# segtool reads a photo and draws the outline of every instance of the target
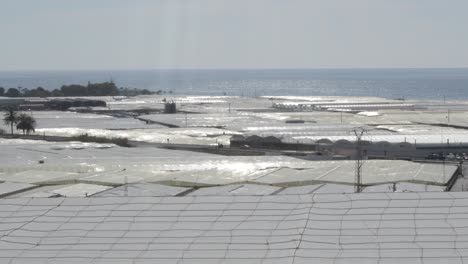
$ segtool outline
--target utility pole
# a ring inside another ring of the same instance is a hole
[[[355,192],[359,194],[362,190],[362,166],[364,162],[363,163],[362,152],[362,137],[366,130],[362,128],[358,128],[353,130],[356,137],[356,152],[355,181]]]

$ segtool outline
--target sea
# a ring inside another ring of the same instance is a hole
[[[110,70],[88,71],[6,71],[0,72],[0,87],[8,88],[13,87],[30,88],[43,87],[50,90],[59,88],[63,85],[76,84],[85,85],[89,82],[96,82],[113,81],[119,87],[146,89],[153,91],[161,91],[167,94],[180,95],[221,96],[276,96],[280,95],[297,96],[373,96],[394,99],[462,100],[468,100],[468,68],[445,69],[303,69],[215,70]]]

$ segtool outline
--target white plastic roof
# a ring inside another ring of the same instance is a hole
[[[162,126],[150,124],[150,125],[137,119],[130,117],[115,117],[101,114],[81,113],[66,111],[33,111],[33,115],[37,122],[37,128],[41,129],[48,128],[72,128],[95,129],[119,129],[142,128],[157,128]]]
[[[82,134],[87,134],[91,136],[114,138],[127,138],[128,140],[155,143],[189,144],[204,145],[217,145],[217,143],[225,144],[229,144],[230,135],[234,134],[238,134],[238,132],[212,128],[185,128],[177,129],[163,128],[153,129],[149,128],[117,130],[86,128],[77,128],[72,127],[68,128],[45,128],[36,130],[37,133],[52,136],[62,136],[67,137],[78,136]]]
[[[313,192],[313,193],[318,194],[335,194],[354,193],[355,191],[354,186],[350,185],[334,184],[323,184],[322,186]]]
[[[362,170],[362,184],[373,184],[403,181],[424,182],[442,185],[448,182],[457,169],[454,165],[423,164],[405,161],[389,160],[369,160],[364,163]],[[310,184],[322,182],[329,182],[353,184],[355,181],[355,161],[326,161],[310,162],[306,168],[300,169],[282,168],[252,181],[257,183],[281,185],[282,186],[293,186]]]
[[[281,189],[278,187],[261,185],[251,184],[232,184],[234,185],[229,185],[214,187],[208,187],[202,188],[188,194],[190,196],[213,195],[270,195]]]
[[[353,184],[355,165],[353,161],[309,161],[281,156],[223,156],[200,153],[152,148],[130,148],[114,147],[106,149],[97,148],[91,144],[84,144],[82,149],[78,150],[66,147],[66,143],[51,143],[21,144],[4,144],[0,153],[0,181],[14,181],[35,184],[67,184],[76,182],[114,186],[129,183],[149,182],[156,183],[168,183],[172,185],[182,185],[186,187],[252,183],[281,186],[294,186],[321,183],[330,183]],[[444,185],[456,171],[456,165],[422,164],[405,161],[383,160],[370,160],[365,162],[363,169],[363,183],[373,185],[401,181],[440,185]],[[44,161],[43,165],[37,162]]]
[[[13,194],[17,192],[20,192],[35,188],[36,187],[38,186],[34,185],[25,183],[13,182],[2,182],[4,183],[0,183],[0,197],[7,196]]]
[[[116,186],[128,183],[150,182],[155,183],[159,182],[189,187],[233,184],[238,183],[258,183],[267,185],[288,186],[313,184],[326,182],[352,184],[354,180],[355,165],[353,161],[309,161],[282,156],[222,156],[199,153],[151,148],[128,148],[114,147],[107,149],[101,149],[89,146],[79,150],[65,148],[58,150],[53,148],[64,145],[64,143],[3,145],[0,154],[0,180],[46,184],[65,184],[76,182]],[[456,166],[452,165],[411,163],[407,161],[385,160],[370,160],[365,162],[363,169],[363,184],[379,184],[398,181],[417,182],[440,185],[445,184],[456,170]],[[43,160],[44,164],[39,164],[37,160]]]
[[[81,174],[73,172],[42,170],[45,168],[39,168],[37,169],[33,169],[14,173],[10,172],[11,173],[0,174],[0,180],[5,181],[12,181],[26,183],[36,184],[58,182],[69,182],[74,180],[78,178]]]
[[[363,194],[332,194],[265,196],[209,196],[187,197],[124,197],[32,199],[0,199],[0,216],[3,235],[0,244],[0,262],[5,263],[263,263],[462,263],[468,261],[468,249],[465,245],[468,201],[468,193],[409,193]]]
[[[399,134],[377,135],[363,136],[362,140],[374,142],[379,142],[384,141],[392,143],[396,143],[407,142],[412,144],[415,142],[421,144],[421,143],[428,144],[446,144],[447,140],[452,144],[456,145],[461,143],[465,145],[468,141],[468,133],[460,132],[461,133],[443,134],[445,133],[433,134],[426,134],[422,133],[410,134]],[[342,140],[355,141],[357,137],[350,135],[346,135],[328,136],[325,135],[321,136],[293,136],[292,139],[301,142],[305,140],[317,141],[324,138],[328,139],[333,142],[335,141]]]
[[[86,172],[85,167],[90,164],[101,164],[114,163],[118,164],[136,162],[147,162],[156,161],[164,159],[169,160],[179,160],[185,157],[193,156],[193,152],[186,151],[172,150],[150,147],[127,148],[121,147],[101,148],[103,144],[72,142],[60,142],[62,143],[23,140],[12,140],[0,138],[0,144],[2,151],[0,151],[0,172],[19,171],[29,170],[27,168],[35,168],[39,170],[44,167],[55,167],[55,170],[68,171],[73,167],[77,169],[75,172]],[[220,156],[204,153],[197,153],[196,158],[218,157]],[[44,164],[38,164],[40,160],[44,161]],[[79,149],[74,149],[73,146],[79,146]]]
[[[21,183],[2,183],[0,186],[1,191],[0,196],[12,198],[27,197],[45,198],[49,197],[68,196],[68,197],[79,196],[114,197],[136,197],[155,196],[159,197],[170,196],[210,196],[251,195],[255,196],[272,195],[326,194],[332,194],[355,193],[354,185],[348,184],[339,184],[327,183],[287,187],[282,187],[258,184],[233,184],[211,187],[201,187],[197,189],[149,183],[135,183],[122,185],[116,188],[112,188],[105,186],[86,184],[51,185],[39,186]],[[365,187],[362,192],[378,193],[399,192],[443,192],[446,188],[442,186],[429,185],[400,182],[395,184],[383,184]]]
[[[110,189],[96,194],[93,196],[104,197],[114,197],[137,196],[175,196],[191,190],[190,188],[176,187],[158,184],[144,183],[138,183],[134,184],[130,184],[124,185],[116,188]]]
[[[61,189],[65,187],[71,186],[74,184],[65,184],[63,185],[52,185],[40,186],[36,188],[29,190],[19,192],[12,195],[9,195],[8,198],[18,198],[23,197],[34,198],[32,197],[39,198],[43,198],[58,197],[61,195],[57,193],[54,193],[54,190]]]
[[[69,186],[54,190],[53,193],[59,194],[59,195],[67,197],[86,197],[109,189],[113,187],[100,185],[86,184],[82,183],[78,183],[78,184],[71,185]]]
[[[365,187],[362,192],[380,192],[378,193],[387,192],[442,192],[446,189],[444,186],[440,186],[420,184],[409,183],[401,182],[397,182],[399,183],[391,184],[384,184],[372,186]]]
[[[324,185],[325,184],[310,184],[312,185],[297,186],[285,188],[276,194],[281,195],[295,195],[310,194]]]
[[[317,184],[300,186],[288,187],[280,191],[277,195],[284,195],[305,194],[335,194],[354,193],[355,191],[354,185],[336,184],[328,183],[323,184]]]

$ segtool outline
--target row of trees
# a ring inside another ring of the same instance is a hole
[[[102,83],[98,83],[94,84],[90,83],[86,86],[80,85],[63,85],[60,90],[66,96],[114,96],[119,95],[119,91],[117,87],[114,82],[106,82]]]
[[[51,97],[74,96],[115,96],[119,95],[128,96],[143,95],[158,94],[165,93],[162,91],[152,92],[146,89],[126,88],[117,88],[114,82],[95,83],[89,83],[86,85],[63,85],[60,89],[48,90],[42,87],[38,87],[34,89],[20,88],[12,88],[6,89],[0,86],[0,96],[13,97]]]
[[[11,135],[13,135],[13,131],[15,124],[17,130],[22,130],[24,136],[24,134],[29,135],[30,131],[35,132],[36,122],[36,120],[31,116],[27,114],[23,113],[18,113],[14,107],[7,107],[6,112],[5,111],[3,121],[4,119],[5,124],[10,126],[11,130]]]

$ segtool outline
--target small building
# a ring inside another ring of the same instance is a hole
[[[23,104],[25,100],[21,98],[14,98],[4,97],[0,97],[0,109],[4,109],[9,106],[13,106],[17,107],[21,104]]]
[[[165,108],[164,112],[170,114],[176,113],[177,109],[176,111],[176,103],[172,101],[173,102],[166,102],[165,104]]]
[[[230,146],[233,147],[240,147],[247,143],[246,142],[245,137],[241,135],[233,135],[230,139]]]
[[[66,110],[72,107],[106,107],[107,105],[105,101],[100,100],[78,99],[55,99],[45,103],[45,107],[48,109],[62,110]]]

